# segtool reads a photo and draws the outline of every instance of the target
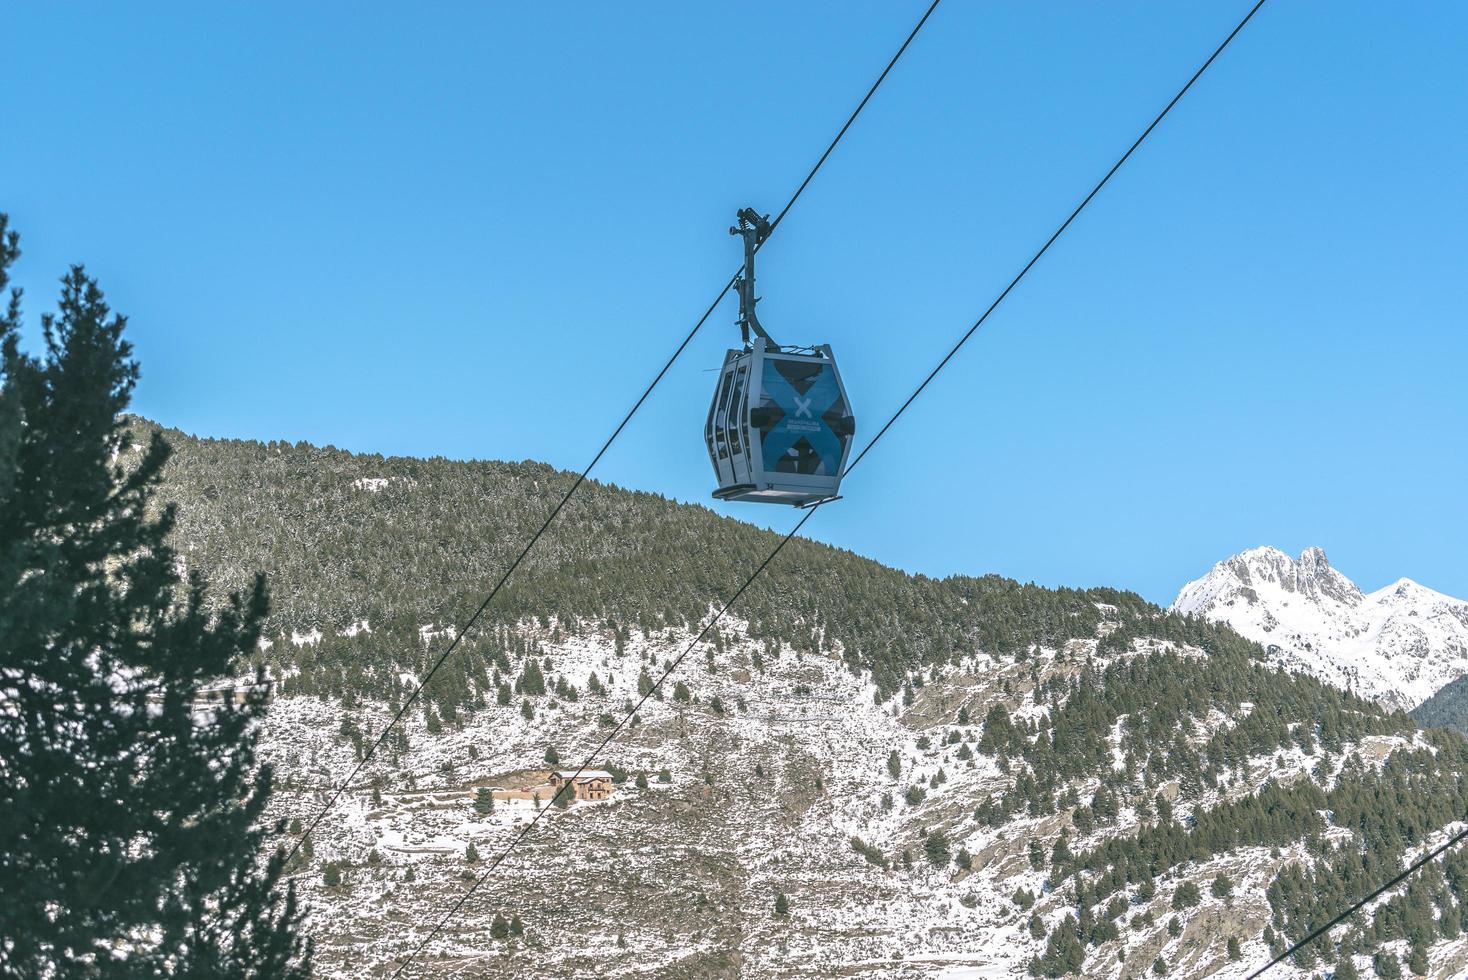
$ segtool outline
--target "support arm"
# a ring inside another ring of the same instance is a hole
[[[755,295],[755,253],[771,232],[771,225],[767,216],[761,216],[751,208],[745,207],[737,213],[738,225],[729,229],[731,235],[742,235],[744,246],[744,272],[735,280],[738,289],[740,308],[738,322],[740,326],[744,345],[749,346],[751,331],[776,346],[774,341],[759,323],[755,310],[758,299]]]

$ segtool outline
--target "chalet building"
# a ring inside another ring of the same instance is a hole
[[[600,770],[588,770],[581,772],[579,779],[575,770],[555,770],[550,773],[548,781],[553,794],[560,791],[567,783],[574,781],[573,793],[575,799],[595,801],[604,800],[610,796],[613,788],[612,775],[608,772]]]

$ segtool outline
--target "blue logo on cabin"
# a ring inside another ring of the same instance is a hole
[[[766,473],[784,472],[811,475],[836,475],[843,452],[843,441],[832,429],[825,414],[842,399],[833,371],[826,366],[772,360],[765,363],[762,375],[761,406],[773,414],[777,408],[779,419],[768,426],[760,425],[763,464]],[[794,383],[787,375],[787,364],[789,373],[797,375]]]

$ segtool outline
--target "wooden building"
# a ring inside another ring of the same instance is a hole
[[[595,801],[608,799],[613,789],[612,775],[608,771],[596,770],[584,770],[578,778],[575,770],[555,770],[550,773],[548,781],[552,789],[552,793],[559,792],[563,786],[574,780],[573,794],[575,799]]]

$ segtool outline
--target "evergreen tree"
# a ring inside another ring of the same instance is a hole
[[[938,868],[946,867],[951,859],[950,849],[946,835],[941,830],[933,829],[924,840],[924,853],[931,865]]]
[[[789,915],[789,903],[786,895],[782,892],[777,894],[774,906],[774,915],[783,917]]]
[[[1375,973],[1382,980],[1401,980],[1402,973],[1399,959],[1395,953],[1383,949],[1374,954],[1372,966]]]
[[[553,796],[552,803],[559,808],[563,809],[568,808],[570,804],[575,798],[575,789],[573,783],[567,780],[557,791]]]
[[[1197,906],[1201,900],[1201,893],[1196,883],[1189,881],[1184,881],[1179,885],[1174,894],[1172,905],[1174,909],[1183,909]]]
[[[492,938],[502,940],[508,937],[510,932],[510,928],[508,922],[501,913],[496,912],[491,924],[491,934]]]
[[[135,452],[123,417],[139,372],[123,333],[125,318],[111,312],[96,284],[78,265],[64,278],[58,313],[41,318],[44,353],[38,358],[19,351],[20,292],[0,315],[0,673],[5,676],[7,708],[0,715],[0,960],[11,975],[301,977],[309,974],[309,949],[296,935],[300,917],[292,890],[280,888],[283,854],[257,864],[268,828],[263,824],[272,771],[256,759],[258,723],[266,708],[263,676],[241,704],[225,698],[195,717],[193,704],[205,682],[236,673],[241,657],[254,650],[268,606],[263,579],[211,610],[203,577],[181,581],[167,539],[176,515],[154,501],[170,446],[157,435]],[[0,214],[0,291],[19,252],[17,237]]]
[[[467,847],[465,857],[466,863],[471,864],[475,864],[479,862],[481,858],[476,846],[473,841],[470,841]]]
[[[523,923],[517,913],[512,915],[509,925],[509,928],[512,935],[518,937],[523,936],[525,929]]]
[[[545,678],[540,666],[533,657],[529,657],[520,676],[519,685],[523,693],[537,696],[546,694]]]

